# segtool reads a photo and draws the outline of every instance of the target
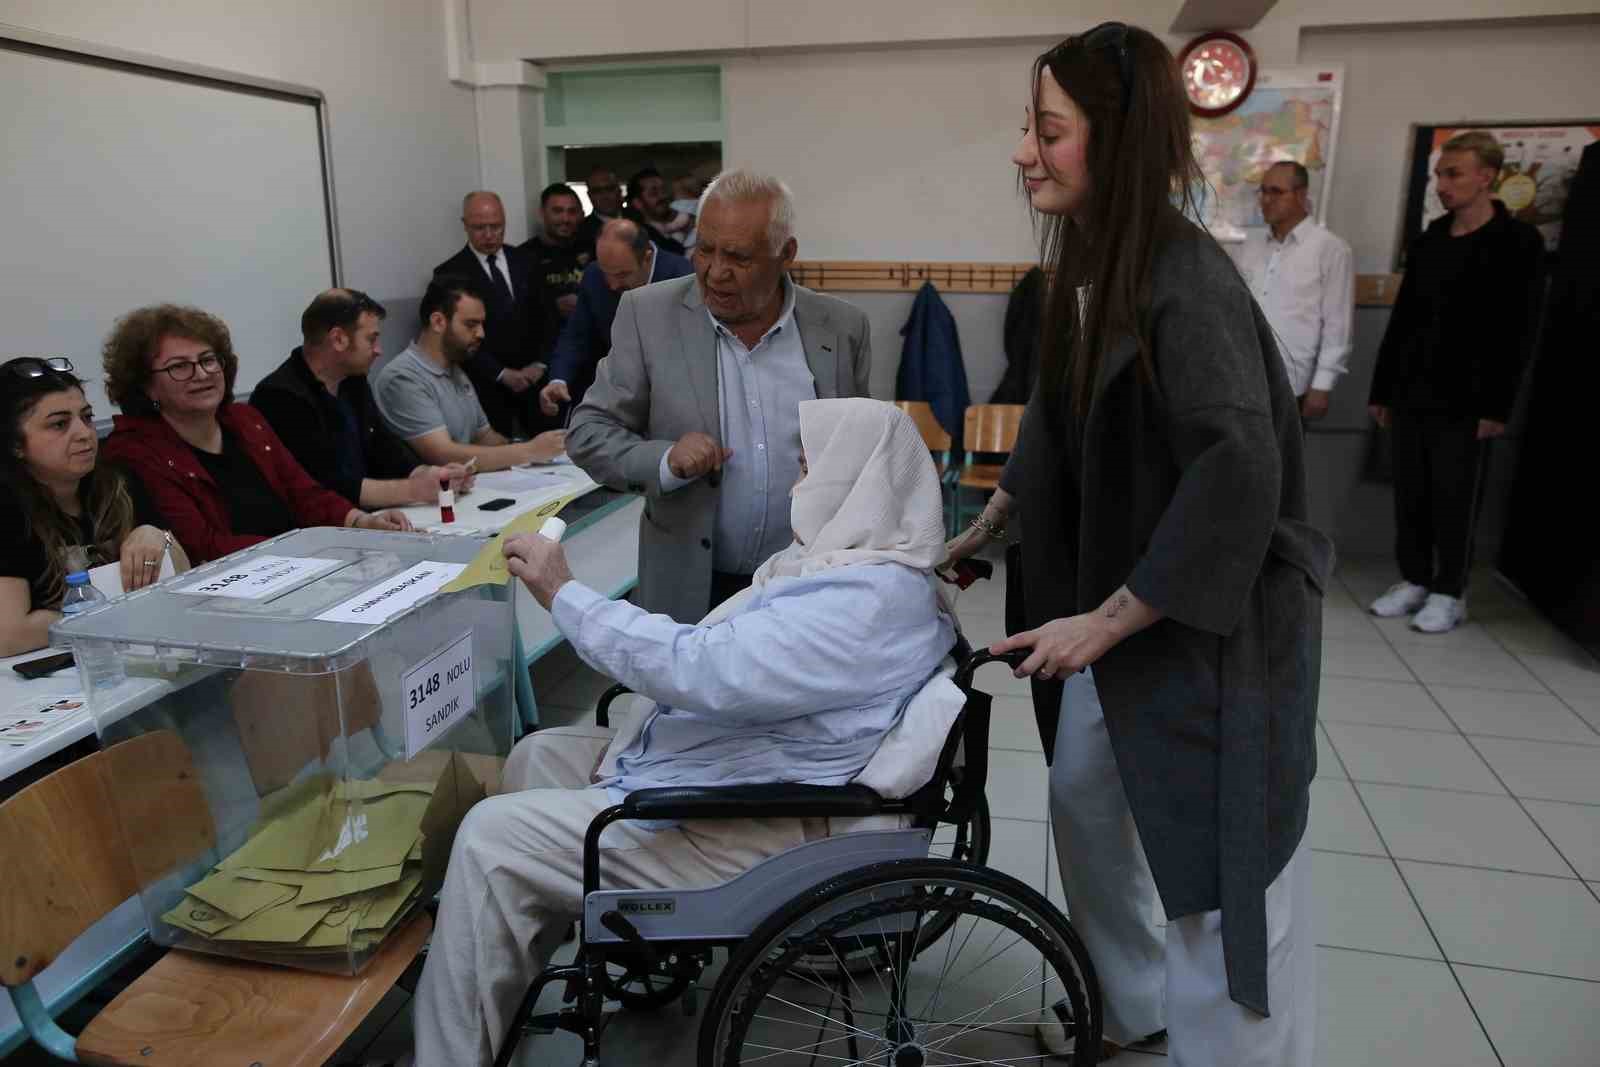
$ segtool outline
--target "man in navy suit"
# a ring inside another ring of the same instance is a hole
[[[544,299],[531,254],[505,243],[505,213],[500,199],[494,192],[476,191],[464,197],[462,222],[468,239],[465,247],[434,269],[434,277],[452,276],[475,280],[486,293],[485,341],[465,367],[493,428],[507,438],[513,437],[519,415],[529,436],[545,428],[535,402],[546,368],[542,361],[541,340],[545,335],[542,318]]]
[[[556,344],[549,369],[549,380],[538,395],[543,414],[555,418],[564,405],[577,405],[594,379],[597,365],[610,349],[612,325],[623,293],[653,282],[688,276],[694,272],[688,259],[656,247],[646,229],[630,219],[607,221],[596,243],[596,259],[585,270],[580,283],[576,308],[567,321]]]

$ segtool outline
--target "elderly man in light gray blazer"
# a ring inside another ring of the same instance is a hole
[[[647,497],[640,532],[638,605],[682,622],[697,621],[715,604],[748,585],[752,572],[769,556],[790,544],[789,493],[801,470],[798,405],[804,399],[867,395],[871,351],[866,315],[846,302],[796,286],[785,273],[796,256],[792,198],[783,182],[744,169],[721,174],[702,195],[692,277],[653,283],[624,294],[613,326],[611,352],[598,364],[596,380],[573,415],[565,445],[572,459],[599,483]]]

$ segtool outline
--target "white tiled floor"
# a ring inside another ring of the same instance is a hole
[[[1310,842],[1314,852],[1320,975],[1319,1064],[1329,1067],[1594,1067],[1600,1060],[1591,1026],[1600,1010],[1600,667],[1486,573],[1474,585],[1471,624],[1444,638],[1424,638],[1399,623],[1373,620],[1362,607],[1393,580],[1387,565],[1345,564],[1327,598],[1318,778],[1313,787]],[[996,672],[984,680],[996,694],[988,793],[994,818],[991,863],[1062,900],[1047,820],[1046,773],[1025,687]],[[626,1020],[609,1032],[606,1049],[611,1066],[690,1067],[697,1021],[672,1010]],[[560,649],[534,672],[546,722],[566,722],[588,715],[605,683]],[[959,611],[975,642],[1002,634],[1003,584],[995,580],[964,593]],[[525,1065],[575,1062],[579,1049],[570,1037],[526,1041],[518,1060]],[[402,1010],[366,1053],[380,1059],[408,1041],[408,1013]],[[1041,1064],[1025,1040],[995,1037],[994,1057]],[[1136,1066],[1158,1058],[1130,1053],[1116,1061]]]

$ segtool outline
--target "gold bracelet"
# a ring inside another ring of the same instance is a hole
[[[969,525],[973,528],[978,530],[992,540],[1003,540],[1005,533],[1005,527],[986,519],[981,514],[972,518]]]

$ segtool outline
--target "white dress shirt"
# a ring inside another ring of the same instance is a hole
[[[721,445],[733,452],[722,468],[713,541],[713,570],[747,575],[793,540],[789,520],[789,492],[799,476],[799,402],[816,398],[816,388],[794,316],[794,284],[784,278],[785,302],[777,322],[750,348],[706,311],[718,341],[718,372]],[[670,451],[662,456],[659,473],[662,492],[672,493],[691,482],[674,475],[667,460]]]
[[[1289,378],[1297,397],[1312,389],[1329,392],[1349,367],[1354,296],[1353,258],[1349,244],[1308,217],[1300,222],[1281,242],[1268,231],[1248,238],[1236,259],[1251,291],[1278,337]]]

